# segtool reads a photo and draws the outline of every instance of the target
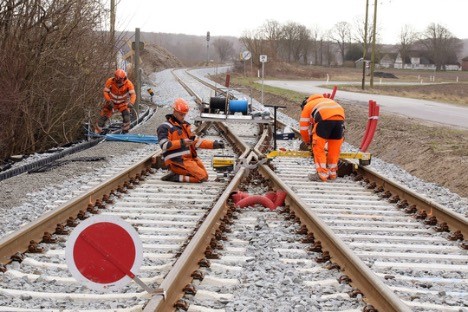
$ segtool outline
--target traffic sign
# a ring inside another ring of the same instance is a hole
[[[251,52],[246,50],[247,51],[243,51],[241,55],[243,61],[246,61],[250,59],[251,57]]]
[[[260,55],[260,62],[263,63],[267,62],[267,55]]]
[[[120,218],[115,216],[94,216],[84,221],[77,226],[71,234],[67,242],[65,252],[67,265],[74,278],[82,282],[88,287],[95,290],[116,290],[126,285],[133,279],[138,283],[140,280],[135,276],[139,271],[143,258],[143,251],[141,242],[137,232],[132,226]]]

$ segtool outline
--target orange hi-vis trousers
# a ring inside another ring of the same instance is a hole
[[[200,183],[208,180],[208,174],[202,161],[198,158],[194,158],[192,159],[184,159],[182,163],[172,162],[168,164],[171,171],[179,175],[179,182]]]

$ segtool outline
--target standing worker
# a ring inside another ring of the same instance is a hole
[[[204,139],[198,137],[192,134],[190,123],[184,120],[189,110],[189,105],[183,98],[177,98],[172,105],[173,110],[173,114],[166,115],[167,121],[163,123],[158,127],[157,132],[160,146],[163,152],[163,157],[165,165],[169,167],[170,173],[162,177],[163,181],[198,183],[208,180],[208,174],[200,158],[197,157],[196,148],[215,149],[224,148],[224,142]]]
[[[112,115],[115,109],[121,112],[123,121],[122,126],[122,133],[127,133],[130,128],[130,110],[136,102],[136,95],[133,83],[128,79],[125,71],[121,69],[117,69],[114,74],[114,77],[109,78],[106,82],[103,92],[106,103],[102,108],[100,112],[100,116],[94,132],[98,134],[102,133],[105,123]]]
[[[303,140],[307,145],[312,144],[312,151],[317,174],[316,176],[309,174],[309,180],[322,181],[333,180],[337,178],[338,163],[341,147],[344,140],[344,127],[345,113],[343,107],[333,100],[320,94],[313,94],[303,101],[300,122],[300,132]],[[325,152],[325,146],[328,142],[328,153]]]

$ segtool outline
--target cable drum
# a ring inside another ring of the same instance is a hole
[[[248,101],[246,100],[230,100],[229,103],[229,112],[233,114],[237,112],[241,112],[244,115],[246,115],[248,111]]]
[[[226,98],[224,97],[210,97],[209,108],[210,106],[210,113],[214,113],[217,111],[223,111],[223,113],[226,109]]]

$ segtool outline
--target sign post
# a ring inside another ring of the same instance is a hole
[[[142,245],[137,232],[132,226],[116,216],[95,216],[84,221],[77,226],[71,234],[67,242],[65,252],[67,265],[74,278],[82,282],[88,287],[95,290],[116,290],[126,285],[132,280],[138,284],[146,291],[151,294],[165,294],[163,289],[152,289],[144,283],[135,275],[138,273],[143,260],[143,252]]]
[[[267,55],[260,55],[260,61],[262,64],[262,85],[261,98],[261,102],[263,106],[264,98],[264,65],[267,61]]]

